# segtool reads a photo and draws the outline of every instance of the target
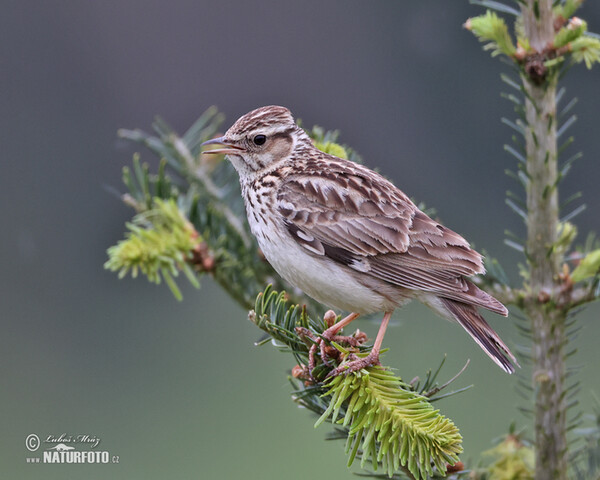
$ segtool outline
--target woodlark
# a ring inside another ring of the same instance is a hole
[[[515,358],[506,345],[478,312],[478,306],[505,316],[509,313],[504,305],[465,278],[484,273],[482,256],[471,248],[465,239],[426,215],[401,191],[379,174],[361,165],[322,152],[315,147],[309,137],[295,122],[289,110],[280,106],[265,106],[240,117],[223,136],[204,143],[224,147],[204,153],[225,154],[238,172],[249,224],[265,257],[283,278],[319,302],[352,313],[325,331],[324,338],[329,339],[361,314],[384,312],[383,320],[371,352],[367,357],[342,364],[332,374],[355,370],[378,363],[382,341],[393,310],[414,298],[426,304],[443,317],[458,322],[497,365],[510,374],[514,371]]]

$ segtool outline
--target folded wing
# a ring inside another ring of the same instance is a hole
[[[392,184],[379,175],[356,164],[332,159],[326,174],[315,166],[314,172],[309,166],[283,183],[277,194],[277,208],[283,217],[289,232],[298,243],[314,254],[326,256],[337,262],[402,288],[433,293],[441,297],[482,307],[506,316],[507,310],[501,303],[469,282],[465,277],[485,272],[481,255],[472,249],[464,238],[435,221],[419,210],[409,198]]]

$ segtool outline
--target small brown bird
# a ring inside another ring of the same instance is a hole
[[[509,373],[513,373],[516,359],[500,338],[477,311],[478,306],[505,316],[509,313],[504,305],[465,278],[484,273],[482,256],[471,248],[464,238],[427,216],[400,190],[379,174],[363,166],[322,152],[315,147],[309,137],[295,122],[289,110],[280,106],[266,106],[250,112],[240,118],[223,136],[204,143],[224,147],[204,153],[225,154],[238,172],[250,227],[265,257],[282,277],[319,302],[352,313],[325,331],[323,336],[329,339],[361,314],[384,312],[384,318],[369,356],[341,365],[333,374],[355,370],[379,363],[379,355],[384,335],[393,310],[414,298],[426,304],[443,317],[458,322],[496,364]]]

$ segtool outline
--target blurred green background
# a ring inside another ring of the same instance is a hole
[[[329,426],[313,430],[314,417],[294,406],[286,376],[293,362],[269,346],[253,347],[261,333],[246,320],[246,314],[207,278],[200,292],[183,285],[184,301],[178,304],[166,287],[128,279],[120,281],[102,268],[108,247],[120,239],[132,213],[109,189],[121,189],[121,166],[130,164],[134,146],[116,139],[117,128],[148,128],[157,113],[182,132],[212,103],[227,114],[227,125],[252,108],[268,104],[286,105],[307,124],[342,130],[341,140],[361,152],[367,165],[378,168],[410,196],[435,208],[444,223],[502,260],[516,281],[519,256],[502,244],[506,227],[523,234],[521,222],[503,203],[506,189],[519,189],[503,172],[515,163],[501,148],[512,133],[500,123],[501,116],[513,117],[511,104],[500,98],[502,65],[485,54],[476,40],[460,26],[466,18],[483,12],[465,1],[400,2],[348,0],[283,2],[114,0],[98,2],[4,0],[0,17],[0,129],[2,133],[1,206],[1,394],[0,477],[10,479],[132,479],[247,478],[251,479],[350,478],[342,443],[323,441]],[[464,437],[465,461],[475,460],[515,419],[519,425],[529,425],[517,408],[528,404],[515,393],[516,380],[493,365],[463,331],[416,304],[398,311],[384,344],[392,349],[383,359],[407,379],[423,374],[448,353],[444,379],[453,375],[469,357],[473,362],[456,386],[475,384],[475,388],[438,406],[459,425]],[[588,208],[577,220],[582,240],[589,230],[600,230],[598,114],[599,71],[577,67],[567,76],[567,98],[577,95],[576,147],[585,153],[563,185],[563,197],[582,189]],[[121,457],[119,465],[27,465],[26,435],[30,435],[91,434],[101,438],[101,448]],[[582,365],[581,409],[591,410],[591,390],[599,391],[597,338],[600,332],[597,304],[580,316],[584,327],[572,365]],[[519,339],[511,320],[491,315],[489,320],[511,346]],[[588,2],[581,12],[593,31],[600,31],[600,3]],[[363,319],[357,325],[374,336],[377,325]],[[146,152],[142,158],[157,164]]]

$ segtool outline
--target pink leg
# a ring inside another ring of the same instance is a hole
[[[322,336],[330,342],[336,334],[355,319],[361,314],[355,313],[350,313],[349,315],[333,325],[323,332]],[[329,364],[325,350],[326,345],[320,338],[317,343],[312,346],[309,351],[309,371],[311,373],[316,364],[315,359],[315,354],[318,347],[320,350],[320,355],[324,364],[329,365]]]
[[[323,336],[330,340],[333,336],[350,323],[357,318],[360,314],[356,313],[352,313],[324,331]]]
[[[385,312],[384,316],[377,335],[375,342],[371,351],[371,354],[375,353],[375,356],[378,358],[381,347],[391,316],[393,312]]]

